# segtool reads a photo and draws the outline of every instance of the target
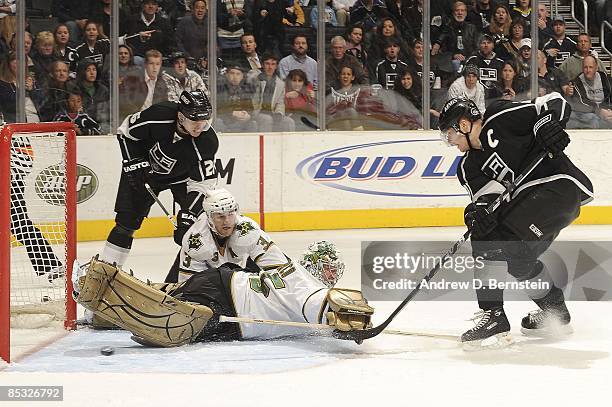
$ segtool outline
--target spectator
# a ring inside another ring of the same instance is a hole
[[[3,114],[5,122],[12,123],[16,122],[17,92],[18,88],[17,79],[17,54],[11,51],[0,59],[0,112]],[[27,75],[25,83],[26,95],[25,105],[27,122],[40,122],[38,114],[37,107],[40,103],[42,98],[42,92],[35,87],[35,81],[33,75]]]
[[[259,0],[255,3],[254,12],[254,22],[256,38],[259,44],[262,44],[262,49],[259,51],[270,52],[280,55],[284,41],[285,33],[283,22],[283,16],[285,11],[284,4],[285,0]]]
[[[76,47],[77,52],[80,60],[87,59],[96,62],[101,69],[104,65],[105,59],[110,51],[110,42],[104,33],[100,32],[101,28],[98,22],[88,21],[85,26],[84,30],[85,30],[84,34],[85,42]]]
[[[368,55],[363,44],[364,33],[362,25],[356,25],[349,28],[348,33],[348,39],[346,43],[346,53],[355,57],[361,63],[363,67],[367,70],[368,66]]]
[[[511,18],[514,20],[518,18],[522,19],[525,23],[525,37],[529,37],[530,29],[530,21],[532,9],[530,3],[532,2],[529,0],[516,0],[516,4],[511,11]]]
[[[160,52],[164,55],[168,55],[176,49],[174,31],[167,20],[163,18],[158,14],[159,8],[159,0],[142,0],[142,6],[141,13],[132,17],[127,25],[127,31],[130,35],[126,39],[133,50],[135,55],[144,58],[148,50],[156,50]]]
[[[262,58],[263,64],[263,71],[258,75],[257,79],[253,101],[254,110],[253,115],[258,126],[258,131],[264,133],[274,131],[280,131],[291,132],[295,130],[295,122],[290,118],[285,116],[285,83],[278,75],[277,69],[278,65],[278,58],[273,54],[264,54]]]
[[[463,71],[463,76],[456,79],[449,88],[448,95],[448,100],[458,97],[463,97],[472,100],[477,106],[482,114],[485,110],[485,97],[484,88],[478,81],[478,68],[472,65],[467,65]]]
[[[476,27],[472,24],[466,22],[467,10],[466,4],[462,1],[456,1],[453,6],[453,15],[447,26],[445,26],[440,35],[432,44],[432,55],[436,55],[440,52],[452,54],[452,64],[455,72],[460,72],[465,60],[477,50],[478,46],[477,42],[479,33]]]
[[[418,76],[409,70],[407,70],[396,77],[395,82],[394,91],[402,98],[413,106],[420,112],[421,116],[423,115],[422,92],[422,82]],[[433,105],[429,108],[430,116],[430,128],[436,128],[440,112],[433,107]]]
[[[245,32],[253,31],[253,20],[259,21],[260,15],[251,16],[253,9],[252,3],[248,3],[244,0],[217,0],[217,5],[218,45],[221,49],[221,57],[229,60],[236,57],[240,46],[240,38]],[[255,27],[256,32],[260,31],[256,22]],[[261,1],[266,2],[269,0],[262,0]]]
[[[69,40],[69,32],[68,27],[64,24],[58,24],[54,31],[55,47],[54,51],[56,58],[65,61],[69,65],[70,77],[74,79],[76,76],[77,64],[79,57],[78,52],[72,47],[68,46]]]
[[[582,33],[577,36],[576,52],[568,58],[563,61],[559,67],[559,69],[565,73],[568,78],[573,80],[575,78],[582,72],[584,57],[591,55],[597,60],[597,70],[602,72],[606,70],[602,62],[591,50],[591,38],[588,33]]]
[[[53,0],[51,10],[51,15],[57,17],[59,22],[66,24],[70,32],[71,46],[75,47],[82,42],[81,36],[91,13],[92,1],[74,0]]]
[[[565,29],[565,22],[563,16],[559,15],[554,17],[552,22],[553,32],[553,38],[546,42],[543,47],[544,52],[547,54],[548,58],[547,62],[549,67],[559,67],[563,61],[576,52],[576,42],[572,39],[566,36]]]
[[[260,75],[262,67],[262,62],[258,53],[257,52],[257,44],[254,34],[247,33],[242,35],[240,40],[242,53],[235,62],[243,67],[246,72],[252,71],[255,76]]]
[[[324,14],[323,19],[326,26],[330,26],[335,27],[339,25],[336,17],[336,13],[332,5],[332,0],[325,0]],[[316,31],[318,27],[318,7],[313,7],[311,11],[310,17],[311,23],[311,27]]]
[[[77,84],[81,98],[82,106],[86,113],[91,117],[99,124],[102,131],[106,134],[110,134],[110,92],[108,88],[98,80],[98,71],[97,64],[92,61],[85,60],[79,64],[77,78]]]
[[[139,75],[135,72],[140,72],[140,68],[134,63],[134,55],[132,50],[129,46],[124,44],[118,47],[119,56],[118,54],[119,66],[119,80],[120,86],[126,76],[133,75]]]
[[[101,30],[105,35],[110,36],[112,35],[111,28],[112,0],[94,0],[92,6],[91,13],[89,16],[89,21],[94,21],[100,24]],[[120,3],[119,16],[119,20],[120,24],[128,21],[128,15],[125,11],[125,9]]]
[[[98,135],[102,134],[99,124],[88,113],[83,110],[81,93],[77,91],[72,91],[66,100],[65,107],[54,117],[53,121],[72,122],[75,126],[77,135]]]
[[[527,82],[520,78],[517,66],[515,61],[509,60],[504,63],[501,75],[494,89],[493,97],[501,98],[507,100],[513,100],[520,101],[528,98],[528,93]]]
[[[491,18],[490,23],[484,30],[483,32],[492,36],[494,40],[496,48],[500,45],[500,43],[507,40],[510,38],[511,26],[512,22],[508,8],[505,5],[499,4],[494,7],[493,14]],[[498,55],[500,53],[496,51]]]
[[[315,97],[313,86],[309,81],[305,73],[299,69],[293,69],[288,74],[285,81],[285,110],[287,115],[294,116],[311,115],[315,112],[314,95]],[[294,119],[297,128],[297,124],[302,122],[299,120]]]
[[[335,130],[365,130],[362,126],[363,122],[359,117],[357,107],[359,96],[362,90],[360,86],[355,84],[355,78],[352,67],[347,65],[341,65],[337,81],[331,87],[330,103],[328,105],[326,111],[328,118],[328,129]]]
[[[504,63],[504,61],[497,57],[494,51],[494,41],[491,35],[487,34],[483,34],[480,38],[479,45],[479,52],[466,60],[466,65],[475,65],[479,70],[479,80],[485,89],[485,97],[487,101],[496,97],[495,92],[496,85],[500,78]]]
[[[63,61],[56,60],[52,65],[52,72],[46,86],[43,86],[44,98],[39,109],[39,114],[41,121],[52,121],[55,115],[63,110],[70,91],[75,89],[75,85],[69,78],[69,69],[67,64]]]
[[[497,44],[496,51],[499,57],[505,61],[512,59],[519,60],[521,56],[519,51],[522,44],[522,40],[526,37],[524,36],[525,28],[525,24],[523,18],[519,18],[512,21],[510,28],[510,38],[506,40],[502,40]]]
[[[369,82],[367,75],[359,61],[356,57],[346,53],[346,40],[340,36],[336,36],[331,39],[331,55],[326,60],[326,78],[328,85],[326,88],[326,93],[339,80],[340,70],[342,66],[349,66],[355,78],[354,81],[357,84],[368,84]]]
[[[350,20],[352,24],[361,24],[367,33],[377,27],[379,20],[390,15],[389,14],[383,0],[356,0],[352,7],[350,9]]]
[[[412,37],[412,29],[408,20],[408,17],[411,11],[411,7],[413,4],[413,0],[385,0],[387,11],[397,24],[399,29],[397,30],[406,35],[408,35],[407,40],[411,43],[415,37]]]
[[[176,28],[176,36],[178,49],[183,52],[189,57],[194,58],[197,62],[202,58],[207,58],[208,42],[208,29],[207,6],[206,0],[196,0],[191,3],[191,15],[181,19]]]
[[[529,78],[531,73],[531,38],[524,38],[521,42],[519,50],[519,57],[517,60],[519,68],[519,73],[520,77],[525,78]]]
[[[138,76],[124,78],[122,86],[123,90],[120,94],[121,98],[120,105],[120,109],[121,121],[129,114],[144,110],[153,104],[168,100],[168,91],[166,83],[161,77],[162,55],[158,50],[149,50],[145,56],[145,62],[144,69],[139,71]]]
[[[393,90],[396,76],[401,72],[408,70],[408,64],[398,58],[400,49],[399,44],[393,37],[388,39],[384,46],[384,51],[385,57],[377,64],[375,69],[376,83],[380,84],[384,88],[388,90]]]
[[[257,125],[253,118],[253,92],[245,77],[245,73],[240,65],[230,65],[227,69],[224,76],[220,82],[217,94],[217,127],[220,131],[229,132],[257,132]]]
[[[10,42],[13,36],[16,32],[17,19],[13,12],[11,15],[11,10],[17,6],[14,4],[10,5],[2,6],[4,0],[0,0],[0,10],[4,9],[7,14],[3,17],[0,17],[0,55],[6,55],[10,48]],[[3,14],[0,12],[0,16]]]
[[[552,25],[552,21],[550,17],[549,18],[549,13],[546,5],[538,1],[538,18],[537,23],[538,27],[539,43],[540,49],[550,39],[554,38],[554,33]]]
[[[494,7],[495,5],[492,0],[478,0],[473,3],[472,9],[474,13],[478,16],[479,20],[479,24],[475,24],[479,29],[481,31],[485,29],[489,26],[490,22],[494,15]]]
[[[32,53],[33,68],[37,78],[44,83],[52,72],[53,63],[58,59],[54,53],[55,43],[54,37],[52,33],[48,31],[41,31],[36,35],[36,39],[34,45],[34,49]]]
[[[307,55],[308,45],[306,37],[303,35],[296,35],[292,42],[292,53],[279,61],[279,74],[282,80],[286,79],[290,71],[298,69],[305,73],[309,85],[312,84],[313,89],[317,90],[317,62],[312,58]]]
[[[171,55],[171,62],[173,65],[173,70],[165,71],[162,75],[168,90],[168,101],[178,102],[179,98],[183,91],[188,91],[201,90],[209,97],[209,92],[203,81],[202,77],[194,71],[187,69],[187,58],[185,54],[181,52],[177,52]]]
[[[356,0],[333,0],[332,4],[335,11],[338,24],[338,26],[344,27],[349,23],[350,9],[354,4]]]
[[[438,38],[443,27],[443,22],[445,22],[452,13],[452,3],[456,0],[438,0],[429,2],[430,12],[431,18],[430,22],[431,38]],[[423,16],[423,0],[415,0],[405,16],[407,20],[410,28],[408,31],[402,31],[408,38],[421,39],[423,38],[423,30],[422,26]]]
[[[575,128],[590,128],[595,129],[612,127],[612,98],[610,77],[603,71],[597,71],[597,62],[594,57],[588,55],[583,60],[583,72],[575,79],[575,91],[571,100],[572,106],[572,113],[568,127]]]
[[[35,66],[33,60],[30,55],[32,54],[33,37],[28,31],[24,31],[24,50],[26,61],[27,71],[27,75],[32,77],[36,80],[36,71]],[[10,42],[10,51],[17,52],[16,47],[16,33],[14,33]],[[37,83],[42,84],[45,82],[48,77],[48,74],[43,77],[39,76]]]
[[[388,40],[392,40],[398,44],[400,48],[399,58],[403,61],[407,63],[412,60],[412,52],[406,41],[402,39],[401,34],[398,30],[396,25],[393,19],[389,17],[385,17],[380,20],[376,32],[373,32],[366,34],[366,45],[368,52],[368,58],[371,66],[367,68],[370,73],[372,82],[375,82],[376,79],[374,75],[376,68],[376,64],[384,58],[384,48]]]
[[[550,68],[547,65],[546,56],[544,52],[538,49],[538,81],[539,87],[538,92],[538,96],[542,96],[554,92],[562,93],[564,96],[571,97],[574,92],[574,87],[568,80],[567,76],[559,69],[554,67]]]
[[[284,0],[283,20],[282,21],[285,26],[294,27],[300,27],[304,25],[305,19],[304,12],[298,0]]]
[[[15,4],[16,0],[0,0],[0,19],[4,18],[7,16],[11,16],[16,14],[17,5]]]

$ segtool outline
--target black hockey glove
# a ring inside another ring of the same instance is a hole
[[[145,196],[147,196],[147,192],[144,185],[146,181],[146,177],[150,170],[151,169],[150,164],[145,158],[137,158],[130,160],[123,160],[123,172],[130,187],[136,192]]]
[[[561,154],[570,142],[569,136],[558,121],[554,117],[554,113],[550,111],[543,111],[538,117],[533,129],[536,140],[542,147],[546,151],[550,153],[554,156],[557,156]]]
[[[466,225],[471,231],[474,238],[483,238],[492,232],[498,225],[496,212],[490,213],[486,210],[488,206],[496,197],[496,195],[490,194],[481,197],[474,203],[469,204],[465,209],[464,214],[464,220]]]
[[[177,216],[177,228],[174,232],[174,239],[175,243],[181,246],[183,238],[186,233],[189,229],[197,220],[197,216],[193,213],[189,211],[180,210]]]

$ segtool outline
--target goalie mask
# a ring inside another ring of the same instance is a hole
[[[300,264],[304,267],[315,277],[329,287],[333,287],[343,274],[346,265],[340,259],[340,254],[334,243],[324,240],[314,242],[309,245],[300,262]]]
[[[203,209],[207,216],[209,226],[214,233],[221,237],[227,237],[231,235],[235,227],[239,213],[239,207],[237,201],[231,193],[225,189],[214,189],[209,191],[203,202]]]

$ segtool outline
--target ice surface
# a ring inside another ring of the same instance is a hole
[[[130,340],[129,333],[118,331],[97,331],[86,329],[71,333],[39,351],[0,371],[0,385],[63,385],[65,406],[160,406],[164,405],[209,406],[272,406],[289,405],[310,406],[340,403],[354,406],[463,405],[493,405],[500,406],[589,404],[610,399],[609,378],[612,371],[612,329],[609,316],[612,311],[611,302],[571,302],[568,306],[572,312],[575,334],[562,340],[547,340],[523,337],[519,330],[520,320],[534,305],[528,302],[515,302],[505,304],[516,343],[505,350],[466,353],[452,340],[389,335],[382,335],[360,344],[302,334],[279,340],[197,344],[173,349],[144,348]],[[357,288],[359,284],[359,254],[361,240],[454,240],[462,234],[462,228],[430,228],[273,233],[273,238],[289,255],[298,256],[310,241],[321,238],[334,239],[343,253],[348,266],[340,286]],[[466,320],[478,309],[475,302],[414,302],[410,303],[392,324],[393,329],[459,334],[471,326]],[[174,259],[175,247],[170,238],[136,240],[128,265],[138,277],[160,281]],[[567,240],[611,240],[611,228],[574,226],[563,232],[560,238]],[[398,303],[375,302],[375,324],[383,320]],[[101,241],[79,245],[79,259],[86,259],[103,247]],[[105,346],[115,347],[114,355],[102,356],[99,350]]]

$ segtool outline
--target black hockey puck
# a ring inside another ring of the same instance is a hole
[[[113,354],[114,354],[114,348],[109,346],[105,346],[107,347],[103,347],[100,349],[100,353],[105,356],[109,356]]]

